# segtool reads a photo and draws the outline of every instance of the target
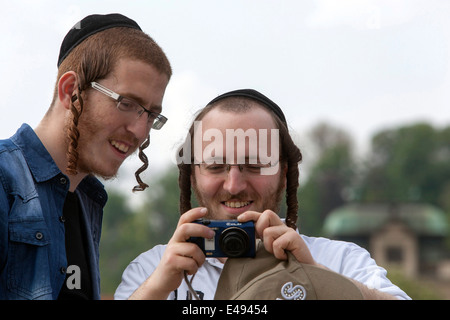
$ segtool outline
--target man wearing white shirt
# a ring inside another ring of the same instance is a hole
[[[199,219],[220,220],[236,220],[242,223],[254,221],[256,237],[261,239],[265,250],[281,261],[288,259],[287,251],[300,263],[332,271],[348,278],[357,286],[365,299],[410,299],[403,291],[389,281],[385,270],[377,265],[366,250],[354,244],[322,238],[309,237],[299,234],[296,224],[298,207],[296,194],[298,186],[298,164],[302,158],[301,152],[294,144],[289,134],[285,117],[278,105],[257,91],[249,89],[228,92],[214,99],[198,114],[180,151],[180,210],[182,214],[175,232],[167,245],[159,245],[137,257],[124,271],[121,283],[115,293],[115,299],[192,299],[192,289],[200,299],[214,299],[218,282],[227,257],[206,258],[204,252],[191,238],[212,239],[216,234],[210,227],[194,222]],[[286,221],[282,220],[278,214],[284,193],[287,206]],[[191,208],[190,200],[191,186],[201,207]],[[186,274],[192,276],[186,284]]]

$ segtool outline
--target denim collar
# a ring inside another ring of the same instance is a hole
[[[20,149],[25,159],[36,182],[38,183],[50,180],[58,175],[63,174],[56,164],[53,159],[32,128],[27,124],[23,124],[11,139],[16,146]],[[89,175],[82,180],[77,188],[78,192],[83,192],[101,205],[104,206],[107,200],[107,195],[103,185],[98,179],[91,175]]]
[[[51,156],[34,131],[28,124],[23,124],[18,130],[15,135],[10,138],[16,146],[20,149],[25,159],[34,178],[38,182],[42,182],[50,179],[61,173],[60,169],[59,169]]]

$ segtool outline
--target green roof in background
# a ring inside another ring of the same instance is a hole
[[[332,211],[325,220],[324,227],[324,232],[328,237],[345,236],[354,236],[372,233],[391,219],[397,219],[402,221],[418,235],[439,236],[446,236],[449,231],[445,213],[436,207],[426,204],[412,203],[389,205],[391,204],[371,204],[355,203],[343,206]]]

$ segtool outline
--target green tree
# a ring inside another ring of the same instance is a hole
[[[120,282],[122,273],[126,266],[140,253],[149,249],[147,240],[150,229],[145,217],[136,213],[127,205],[126,196],[118,191],[114,190],[108,190],[108,201],[104,211],[101,241],[100,244],[100,263],[102,294],[112,295]]]
[[[450,225],[450,127],[438,129],[426,123],[419,123],[411,125],[385,130],[375,135],[372,140],[372,151],[366,163],[360,183],[356,188],[360,191],[361,201],[376,202],[423,202],[435,205],[443,209],[447,214],[447,219]],[[450,246],[450,233],[447,239],[447,245]]]
[[[367,161],[364,176],[360,184],[361,200],[368,201],[382,201],[386,202],[415,201],[427,202],[445,208],[449,205],[445,203],[447,198],[442,195],[447,193],[450,177],[450,127],[443,130],[434,129],[431,125],[422,123],[383,131],[375,135],[372,140],[372,152]]]
[[[170,167],[161,174],[152,185],[152,188],[144,202],[137,211],[139,214],[147,217],[150,230],[149,241],[152,245],[168,242],[174,231],[178,222],[180,216],[179,207],[179,197],[180,193],[178,185],[178,169],[175,167]]]
[[[316,150],[316,161],[312,168],[307,181],[303,184],[300,180],[300,187],[298,191],[299,207],[299,224],[302,233],[314,235],[319,235],[321,231],[324,219],[331,210],[342,205],[346,202],[346,193],[352,184],[354,178],[355,168],[355,162],[353,154],[352,140],[346,132],[338,128],[322,123],[313,128],[311,135],[311,141]]]

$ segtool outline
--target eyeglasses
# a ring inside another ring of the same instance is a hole
[[[194,164],[200,167],[199,168],[200,174],[207,176],[214,177],[226,177],[231,169],[232,166],[237,166],[240,172],[241,172],[245,175],[254,177],[275,174],[276,172],[269,171],[271,168],[275,168],[279,163],[279,162],[272,164],[271,163],[265,164],[258,163],[254,164],[227,164],[207,163],[204,162],[197,164]]]
[[[129,98],[124,97],[96,82],[91,82],[91,87],[96,90],[117,101],[117,109],[130,115],[136,114],[135,120],[140,118],[144,112],[148,114],[148,122],[152,127],[154,129],[158,130],[162,128],[168,119],[164,116],[158,113],[150,111],[135,101]]]

